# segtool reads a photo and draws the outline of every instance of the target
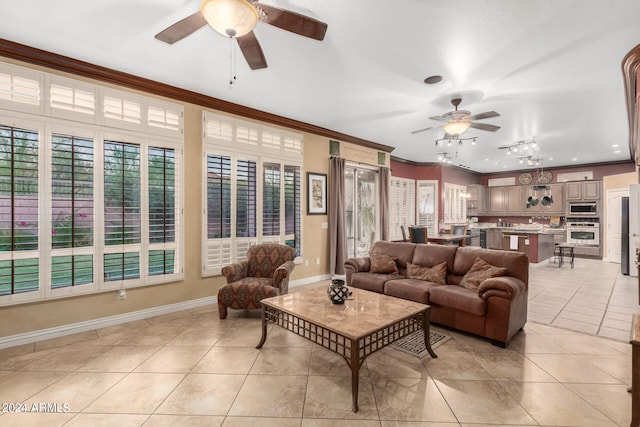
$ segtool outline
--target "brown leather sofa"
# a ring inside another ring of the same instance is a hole
[[[347,285],[431,305],[431,322],[488,338],[495,345],[505,347],[511,338],[525,325],[527,318],[528,284],[529,259],[525,253],[480,248],[398,242],[377,241],[372,248],[369,254],[385,254],[394,258],[398,269],[398,273],[384,274],[370,272],[370,257],[349,258],[344,262]],[[494,266],[507,268],[504,275],[487,279],[481,282],[476,292],[461,286],[462,279],[479,257]],[[446,285],[407,277],[407,263],[425,267],[432,267],[446,260]]]

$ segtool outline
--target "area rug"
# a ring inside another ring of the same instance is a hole
[[[424,342],[424,333],[422,330],[418,330],[396,341],[390,345],[393,348],[414,356],[421,358],[426,357],[428,354]],[[451,336],[443,334],[438,332],[430,331],[430,341],[432,349],[433,349],[451,339]]]

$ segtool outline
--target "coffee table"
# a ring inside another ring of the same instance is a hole
[[[262,301],[262,337],[256,348],[260,349],[265,342],[267,335],[267,324],[271,322],[338,354],[344,358],[351,369],[352,395],[352,407],[354,412],[358,412],[359,369],[367,356],[391,344],[395,341],[419,329],[423,329],[426,348],[433,358],[437,357],[430,344],[429,334],[430,322],[430,306],[402,299],[354,288],[350,297],[344,304],[332,304],[327,297],[326,288],[321,287],[264,299]]]

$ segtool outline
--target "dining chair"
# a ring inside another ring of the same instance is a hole
[[[450,234],[453,235],[462,235],[466,236],[467,235],[467,231],[468,225],[464,224],[459,224],[457,225],[452,225],[450,229]],[[465,238],[460,242],[460,246],[466,246],[466,238]]]
[[[410,241],[414,243],[421,243],[428,244],[428,228],[424,226],[412,226],[414,227],[409,227]]]

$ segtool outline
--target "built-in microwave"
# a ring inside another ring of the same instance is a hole
[[[575,216],[580,217],[593,217],[598,216],[597,203],[596,201],[589,201],[585,202],[569,202],[568,212],[567,215]]]

